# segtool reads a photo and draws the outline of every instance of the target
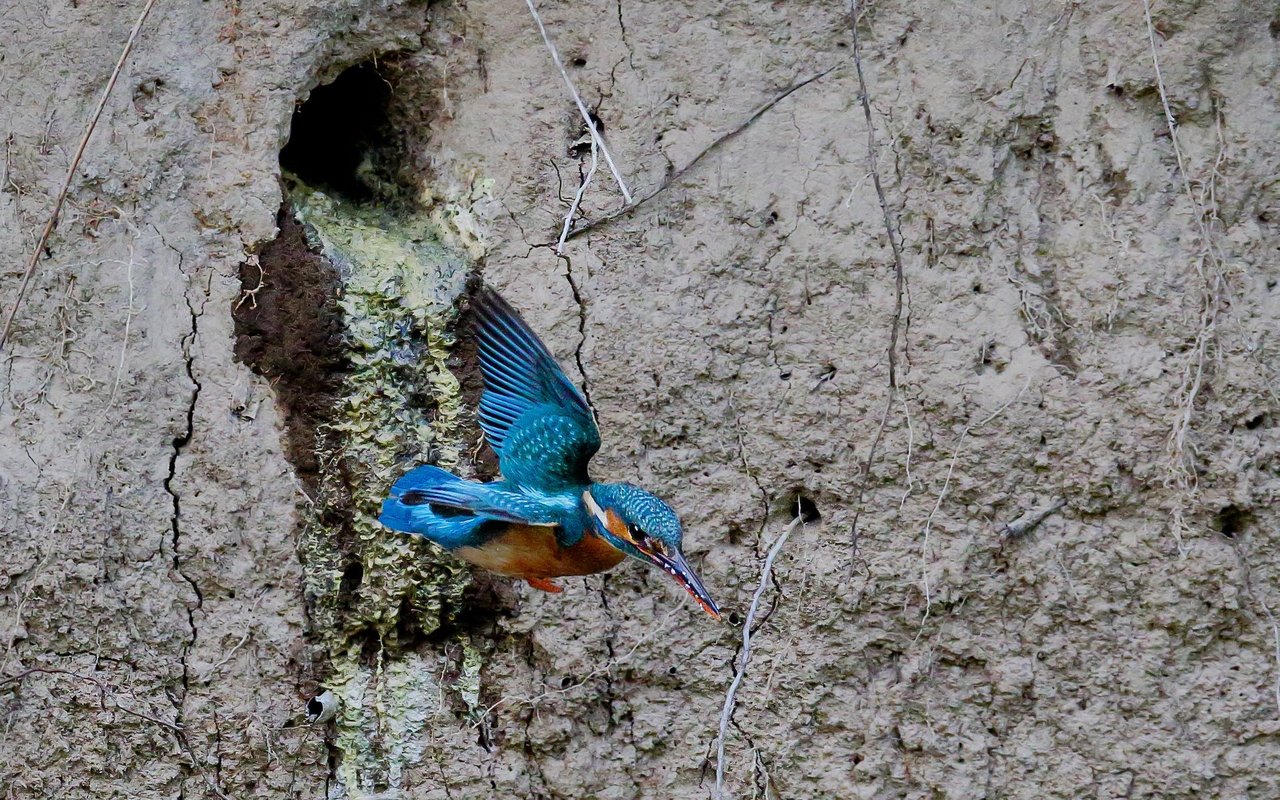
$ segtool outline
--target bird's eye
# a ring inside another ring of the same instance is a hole
[[[637,526],[632,524],[628,524],[628,532],[634,543],[638,545],[642,545],[646,544],[649,537]]]

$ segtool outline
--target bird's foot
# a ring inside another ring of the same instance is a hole
[[[542,578],[526,578],[527,583],[533,588],[550,593],[559,593],[563,592],[563,588],[550,580]]]

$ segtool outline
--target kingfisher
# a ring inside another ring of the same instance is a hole
[[[502,575],[524,579],[532,588],[555,593],[563,591],[552,579],[608,571],[628,557],[660,568],[685,589],[710,616],[719,621],[720,610],[682,552],[683,529],[674,509],[658,497],[630,483],[597,483],[590,479],[587,465],[602,443],[589,405],[533,330],[497,292],[482,286],[471,302],[484,387],[477,416],[487,442],[497,455],[501,479],[493,482],[468,481],[430,464],[416,467],[395,481],[382,505],[379,522],[392,530],[423,536],[467,562]]]

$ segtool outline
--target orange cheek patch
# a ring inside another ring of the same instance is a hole
[[[609,509],[606,514],[608,529],[611,533],[622,540],[634,543],[625,523],[613,510]]]

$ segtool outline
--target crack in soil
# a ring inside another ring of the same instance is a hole
[[[162,483],[164,490],[170,495],[172,502],[171,529],[172,564],[174,569],[190,587],[196,598],[195,606],[188,606],[188,622],[190,630],[190,637],[183,647],[181,660],[183,697],[175,705],[177,726],[183,725],[183,713],[182,702],[189,686],[189,656],[198,638],[198,629],[194,613],[203,606],[203,594],[194,578],[183,571],[180,553],[182,535],[181,524],[181,497],[172,485],[176,477],[178,459],[191,441],[194,433],[194,414],[202,386],[195,375],[192,348],[199,333],[198,321],[203,309],[197,310],[186,295],[184,287],[184,296],[190,317],[190,329],[183,337],[181,344],[186,375],[192,387],[185,414],[185,429],[173,438],[167,474]],[[189,276],[183,268],[183,254],[164,241],[165,246],[177,253],[179,272],[189,281]]]
[[[591,396],[589,379],[582,356],[582,352],[586,339],[585,331],[587,318],[586,305],[581,293],[579,285],[574,277],[571,260],[567,255],[557,254],[557,258],[563,261],[565,266],[564,276],[569,284],[572,295],[578,307],[578,325],[579,339],[575,347],[574,354],[575,363],[582,377],[582,390],[585,398],[594,418],[598,421],[598,415]]]
[[[628,34],[623,15],[622,0],[616,0],[616,12],[617,20],[619,25],[622,42],[628,53],[627,59],[629,66],[633,69],[635,68],[634,59],[634,49],[628,38]]]

